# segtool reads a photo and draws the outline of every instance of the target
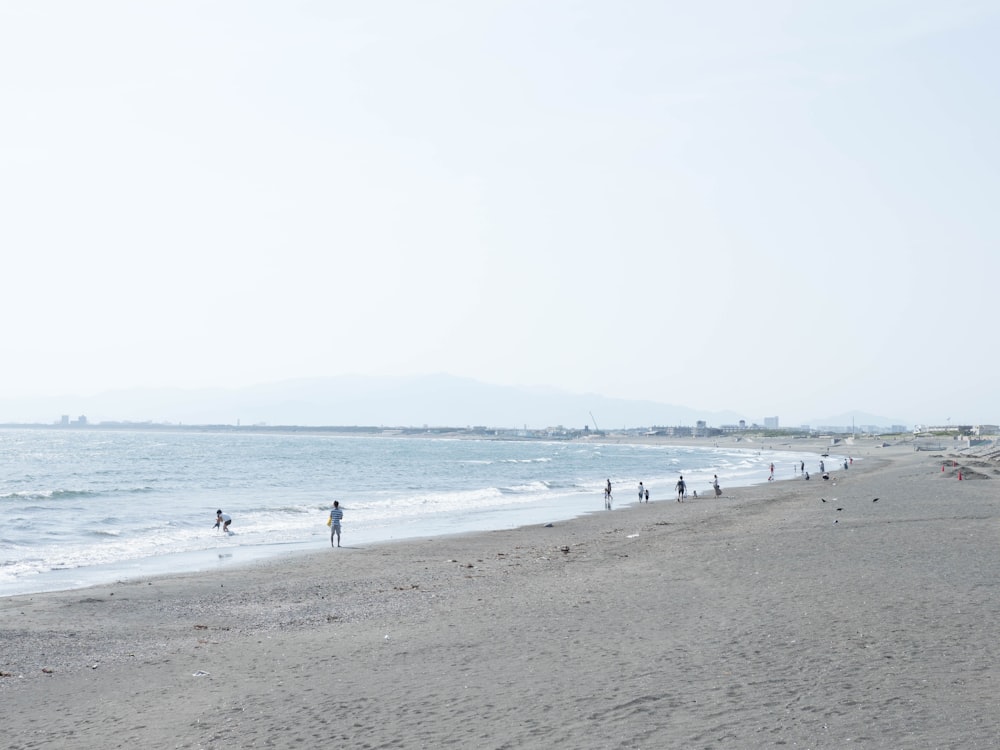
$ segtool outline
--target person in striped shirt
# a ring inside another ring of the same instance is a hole
[[[341,523],[343,516],[343,511],[339,505],[339,501],[334,501],[333,506],[330,512],[331,540],[331,546],[334,546],[334,539],[336,539],[335,546],[340,547],[341,529]]]

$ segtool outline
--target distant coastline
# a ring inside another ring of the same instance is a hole
[[[716,428],[695,428],[678,428],[672,432],[652,430],[646,427],[624,428],[617,430],[570,429],[561,427],[542,429],[516,429],[480,426],[466,427],[449,426],[299,425],[182,424],[153,422],[105,422],[77,424],[14,423],[0,423],[0,429],[19,429],[69,431],[160,431],[200,433],[361,435],[379,437],[438,437],[506,440],[600,440],[618,443],[631,442],[659,444],[672,443],[707,445],[722,443],[774,444],[789,440],[826,442],[833,445],[850,438],[893,438],[896,443],[913,439],[913,433],[848,434],[797,430],[760,430],[748,429],[737,432],[723,432]]]
[[[700,447],[724,447],[752,451],[762,450],[805,451],[822,454],[831,449],[841,452],[858,452],[872,448],[909,445],[914,450],[959,450],[994,444],[994,440],[955,435],[922,435],[910,433],[856,434],[806,432],[802,430],[746,430],[741,432],[703,435],[679,434],[664,434],[640,427],[609,431],[564,429],[514,430],[501,428],[440,426],[394,427],[367,425],[330,425],[326,426],[286,425],[179,424],[166,423],[103,422],[82,424],[2,423],[0,430],[46,430],[60,432],[138,431],[200,434],[323,435],[346,437],[512,441],[586,442],[590,443],[664,445]]]

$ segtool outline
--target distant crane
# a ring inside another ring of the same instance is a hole
[[[588,412],[590,415],[593,422],[595,426],[595,431],[600,432],[600,430],[592,413],[593,412]]]

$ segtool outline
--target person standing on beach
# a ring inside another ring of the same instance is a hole
[[[682,475],[681,475],[676,485],[677,495],[677,502],[683,502],[686,492],[686,485]]]
[[[341,533],[341,523],[343,516],[343,511],[339,505],[339,501],[334,501],[333,506],[330,512],[329,521],[331,528],[331,546],[334,546],[334,539],[336,539],[335,547],[340,547]]]
[[[717,475],[714,475],[713,482],[713,487],[716,497],[721,496],[721,489]]]
[[[645,492],[642,480],[641,482],[640,480],[638,488],[639,501],[640,505],[643,501]]]
[[[649,493],[648,486],[645,490],[645,502],[648,503],[649,501]]]
[[[212,528],[221,528],[222,532],[230,533],[229,528],[232,521],[231,517],[227,514],[224,514],[221,509],[217,510],[216,522]]]

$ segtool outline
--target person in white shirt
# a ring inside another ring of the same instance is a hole
[[[224,532],[231,533],[229,527],[232,521],[231,517],[227,514],[224,514],[220,508],[217,512],[216,521],[213,528],[220,528]]]

